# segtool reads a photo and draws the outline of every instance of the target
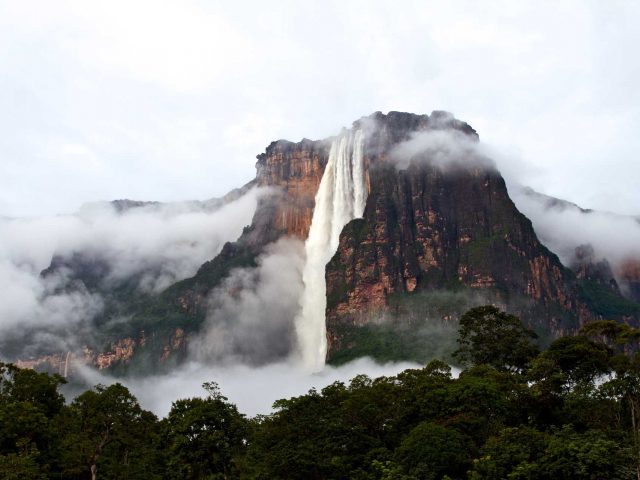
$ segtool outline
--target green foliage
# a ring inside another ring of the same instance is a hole
[[[470,310],[460,323],[460,339],[470,366],[454,377],[448,364],[435,359],[423,368],[406,370],[395,377],[372,379],[364,375],[355,376],[348,384],[338,382],[293,398],[277,400],[273,413],[247,420],[212,381],[204,384],[206,397],[177,400],[166,418],[161,420],[142,409],[133,395],[122,385],[98,386],[81,394],[66,406],[58,390],[62,379],[0,363],[0,479],[129,479],[217,479],[494,480],[587,480],[639,478],[640,466],[640,354],[627,347],[637,340],[636,329],[603,321],[586,326],[578,336],[556,339],[547,350],[536,355],[530,342],[533,336],[514,318],[490,306]]]
[[[568,425],[550,437],[544,453],[539,460],[540,478],[558,478],[574,480],[585,480],[598,479],[619,480],[632,478],[631,457],[630,452],[616,441],[597,431],[588,431],[584,433],[574,432]]]
[[[469,448],[472,441],[457,431],[431,422],[426,421],[419,424],[409,432],[396,451],[395,457],[406,473],[417,478],[428,480],[439,480],[445,475],[449,475],[453,478],[463,478],[470,461]]]
[[[483,456],[475,460],[469,476],[469,480],[485,480],[501,478],[508,479],[550,479],[584,480],[599,479],[632,479],[633,463],[629,449],[625,448],[617,441],[596,430],[590,430],[584,433],[578,433],[567,425],[560,430],[548,433],[526,427],[508,428],[489,440],[484,448]]]
[[[534,332],[524,327],[519,318],[501,311],[493,306],[487,305],[474,308],[465,313],[460,320],[460,335],[458,341],[460,347],[453,355],[464,365],[475,365],[488,364],[500,370],[519,372],[526,368],[538,351],[531,341],[538,337]]]
[[[208,398],[196,398],[179,400],[173,403],[170,413],[163,422],[163,444],[167,457],[167,478],[184,479],[222,479],[237,475],[236,461],[244,452],[248,430],[247,421],[227,399],[221,395],[217,384],[210,382],[202,385],[209,394]]]
[[[37,449],[32,445],[30,446],[23,444],[17,453],[9,453],[5,455],[0,455],[0,477],[4,480],[22,480],[26,479],[33,480],[46,480],[48,477],[38,463],[39,453]]]
[[[361,357],[368,356],[380,362],[403,361],[412,361],[423,363],[434,358],[449,358],[455,347],[455,334],[453,328],[449,328],[438,320],[438,322],[424,322],[421,326],[416,328],[396,326],[385,323],[359,326],[346,325],[337,328],[338,335],[342,338],[343,347],[332,354],[328,360],[330,364],[339,365]]]
[[[483,447],[481,456],[474,460],[472,470],[469,476],[470,480],[480,480],[530,478],[536,461],[544,452],[546,441],[546,434],[535,429],[525,426],[503,428],[497,435],[488,439]]]
[[[156,421],[155,416],[141,409],[136,398],[122,385],[117,383],[108,387],[99,385],[95,389],[84,392],[75,399],[60,419],[60,428],[64,434],[61,444],[62,473],[68,475],[94,475],[106,468],[107,474],[100,473],[100,477],[113,478],[124,476],[128,478],[157,478],[156,456],[146,439],[153,441]]]
[[[590,280],[581,280],[580,285],[583,296],[591,308],[597,313],[605,317],[636,316],[640,315],[640,304],[627,299],[594,281]]]
[[[606,346],[590,340],[583,336],[579,335],[571,337],[562,337],[552,342],[548,349],[537,358],[532,367],[530,374],[531,378],[540,382],[553,377],[562,382],[562,386],[571,387],[579,383],[589,383],[609,371],[609,360],[611,353]]]

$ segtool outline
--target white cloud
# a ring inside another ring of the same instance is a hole
[[[564,265],[570,265],[574,259],[576,247],[588,244],[592,246],[597,260],[606,258],[615,273],[620,273],[620,269],[627,260],[640,258],[640,223],[637,218],[596,211],[584,213],[576,206],[560,207],[562,206],[550,207],[545,200],[532,195],[527,195],[516,183],[509,187],[510,194],[519,210],[531,220],[537,235],[544,244],[559,256]],[[617,279],[624,291],[626,285],[623,279],[619,277]]]
[[[69,272],[63,268],[54,276],[42,278],[39,272],[48,267],[54,255],[68,257],[75,253],[87,254],[92,260],[104,262],[108,267],[102,282],[114,282],[140,274],[139,288],[144,291],[159,291],[176,281],[193,275],[202,264],[216,255],[226,241],[236,241],[244,227],[250,224],[259,198],[267,194],[269,190],[253,189],[238,199],[216,209],[197,203],[160,204],[144,206],[118,213],[111,204],[89,204],[73,215],[19,219],[0,219],[0,332],[10,332],[16,327],[28,328],[38,326],[47,330],[79,326],[88,322],[103,308],[102,298],[83,289],[62,290]]]

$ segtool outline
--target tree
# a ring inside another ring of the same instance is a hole
[[[58,375],[49,375],[45,373],[40,373],[30,369],[22,369],[10,364],[5,364],[0,362],[0,395],[4,398],[19,402],[27,402],[34,406],[49,418],[58,413],[62,408],[64,404],[64,397],[58,390],[59,386],[67,382],[63,378]]]
[[[128,471],[132,463],[134,468],[148,466],[138,460],[131,462],[131,454],[147,442],[148,426],[156,421],[155,416],[142,410],[136,398],[122,385],[117,383],[107,387],[100,385],[79,395],[73,402],[60,420],[60,429],[65,435],[62,448],[64,469],[67,474],[76,475],[90,474],[92,480],[96,480],[99,466],[110,459],[121,468]],[[153,471],[145,470],[140,478],[153,478]],[[127,473],[127,478],[135,478]]]
[[[475,365],[488,364],[501,371],[520,372],[527,368],[530,362],[538,352],[538,348],[531,342],[538,337],[532,330],[526,328],[518,317],[506,313],[491,305],[487,305],[474,308],[468,311],[461,317],[458,342],[459,346],[453,356],[464,365]]]
[[[586,323],[580,330],[579,334],[595,340],[603,340],[609,347],[619,346],[623,346],[629,343],[637,342],[640,337],[640,329],[631,327],[629,325],[611,320],[599,320]]]
[[[549,348],[536,359],[530,371],[530,377],[538,382],[555,376],[559,387],[571,389],[578,384],[588,384],[610,371],[610,360],[611,351],[605,345],[593,341],[582,335],[561,337],[553,341]]]
[[[632,478],[633,473],[631,466],[631,453],[616,441],[609,438],[601,432],[595,430],[591,430],[584,433],[576,433],[570,427],[566,426],[550,437],[544,453],[538,462],[541,474],[538,478],[549,479],[586,480],[597,479],[620,480]]]
[[[171,410],[164,423],[163,438],[170,478],[183,479],[227,479],[236,472],[235,459],[243,453],[247,443],[247,422],[234,405],[228,402],[226,397],[222,396],[216,383],[210,382],[202,385],[209,394],[207,398],[195,398],[179,400],[173,403]]]
[[[64,399],[58,391],[59,385],[65,382],[62,378],[26,369],[21,369],[13,365],[0,363],[0,473],[0,478],[10,478],[9,472],[22,472],[11,475],[26,478],[38,478],[39,469],[55,459],[52,453],[56,438],[53,431],[53,419],[63,409]]]
[[[396,452],[396,460],[406,473],[416,478],[428,480],[439,480],[445,475],[449,475],[455,478],[463,478],[470,461],[469,447],[471,442],[464,435],[453,429],[447,428],[431,422],[422,422],[413,429],[403,441]]]
[[[25,442],[18,445],[19,449],[19,453],[9,453],[6,455],[0,455],[0,477],[4,480],[21,480],[25,479],[34,480],[46,480],[47,476],[42,470],[38,462],[39,453],[33,445]]]
[[[532,473],[538,470],[537,461],[544,451],[546,446],[546,434],[529,427],[522,426],[514,428],[505,428],[496,435],[490,438],[482,448],[482,455],[474,461],[472,470],[469,475],[469,480],[482,480],[527,478],[535,478]],[[521,476],[522,472],[527,472],[529,476]]]

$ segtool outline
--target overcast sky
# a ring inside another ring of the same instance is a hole
[[[523,180],[539,191],[566,198],[586,207],[640,214],[640,55],[640,6],[639,2],[539,1],[459,2],[397,1],[220,2],[208,1],[58,1],[0,0],[0,215],[15,216],[73,212],[86,201],[121,198],[152,200],[202,199],[217,196],[254,178],[255,157],[274,139],[324,138],[372,111],[400,110],[426,114],[437,108],[450,111],[476,128],[483,140],[508,153]]]

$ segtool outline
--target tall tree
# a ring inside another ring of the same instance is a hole
[[[504,312],[493,306],[487,305],[474,308],[466,312],[460,319],[459,340],[458,338],[459,347],[453,356],[464,365],[478,365],[485,364],[490,365],[501,371],[520,372],[527,368],[530,362],[538,353],[538,349],[533,342],[538,336],[531,330],[526,328],[518,317]]]
[[[163,434],[169,478],[197,480],[204,479],[225,479],[233,477],[236,473],[235,459],[243,453],[247,443],[247,422],[242,414],[221,393],[216,383],[210,382],[203,385],[209,394],[207,398],[195,398],[179,400],[173,403],[171,410],[164,422]]]
[[[100,385],[80,395],[73,401],[60,425],[65,434],[63,442],[64,471],[68,474],[76,475],[88,472],[92,480],[96,480],[99,466],[105,457],[116,456],[119,463],[123,463],[126,468],[129,464],[130,453],[141,445],[145,440],[145,427],[150,421],[155,423],[155,416],[142,410],[136,398],[122,385],[118,383],[107,387]],[[153,478],[152,472],[146,471],[146,478]]]

